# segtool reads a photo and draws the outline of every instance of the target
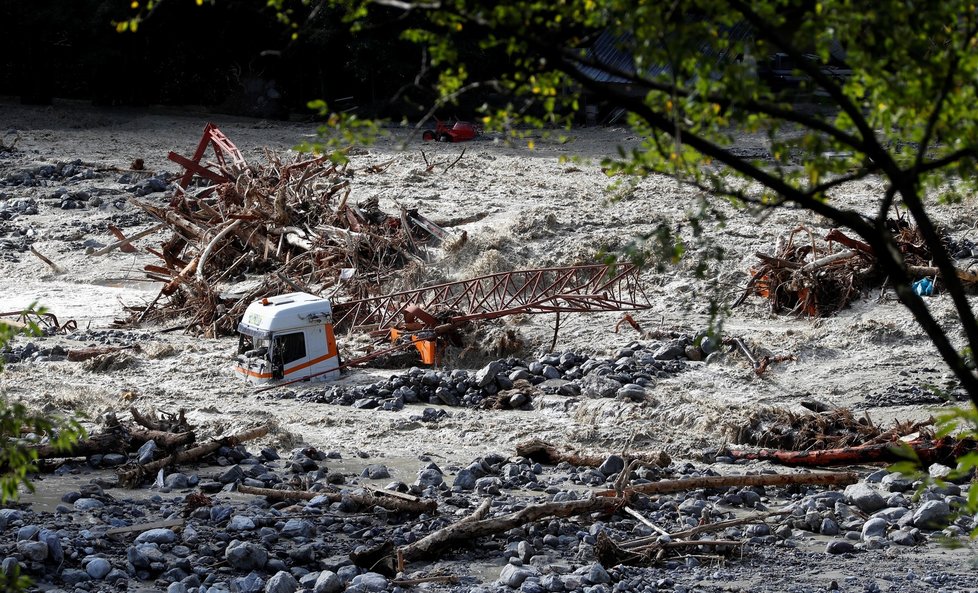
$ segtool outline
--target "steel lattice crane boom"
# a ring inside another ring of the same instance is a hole
[[[596,265],[535,269],[500,273],[382,296],[335,304],[333,311],[334,327],[339,331],[405,329],[432,328],[445,325],[455,327],[469,321],[496,318],[517,314],[576,312],[631,311],[650,308],[648,298],[640,284],[637,267],[631,264]]]

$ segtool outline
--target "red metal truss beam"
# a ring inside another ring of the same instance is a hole
[[[631,311],[650,308],[648,298],[639,282],[637,267],[631,264],[601,265],[593,265],[525,270],[495,274],[377,297],[335,304],[333,308],[334,326],[338,331],[376,330],[396,327],[404,321],[419,322],[418,309],[428,314],[422,325],[433,327],[437,324],[455,326],[470,320],[499,318],[508,315],[565,312]]]
[[[188,158],[171,151],[168,155],[168,159],[182,166],[185,170],[179,181],[180,186],[186,189],[195,174],[218,183],[222,183],[230,181],[225,172],[229,167],[229,163],[239,167],[246,167],[246,161],[237,147],[212,123],[207,123],[200,141],[192,157]],[[218,165],[218,170],[199,164],[208,146],[212,146]]]

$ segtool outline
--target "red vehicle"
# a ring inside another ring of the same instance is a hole
[[[458,121],[451,125],[436,119],[436,126],[435,130],[425,130],[422,134],[423,141],[431,141],[436,140],[440,142],[460,142],[474,139],[479,133],[478,128],[473,124],[468,122]]]

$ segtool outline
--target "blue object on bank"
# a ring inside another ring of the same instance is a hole
[[[933,296],[934,288],[934,284],[930,279],[926,277],[913,283],[912,288],[915,294],[919,296]]]

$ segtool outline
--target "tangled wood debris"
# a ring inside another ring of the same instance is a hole
[[[800,226],[779,239],[773,255],[759,252],[755,254],[760,260],[759,266],[751,270],[751,277],[744,292],[732,306],[738,306],[753,294],[769,300],[772,311],[817,317],[832,315],[860,297],[865,290],[884,283],[886,279],[879,269],[872,246],[848,236],[838,229],[833,229],[822,239],[817,238],[813,231],[804,226]],[[939,271],[930,264],[932,256],[918,228],[903,218],[887,219],[887,228],[904,258],[910,273],[918,278],[929,277],[939,280]],[[978,282],[978,274],[959,269],[957,274],[963,281],[973,284]],[[950,244],[950,238],[943,239]]]
[[[762,448],[754,450],[729,450],[722,453],[735,460],[764,460],[791,466],[808,467],[819,467],[914,460],[926,467],[934,463],[954,463],[955,458],[978,449],[975,439],[935,438],[933,418],[922,422],[897,421],[889,428],[880,427],[866,415],[855,417],[849,409],[836,409],[810,414],[799,414],[779,408],[767,408],[752,414],[745,423],[728,425],[728,433],[735,444]]]
[[[120,483],[128,487],[136,487],[145,476],[155,475],[159,470],[198,460],[217,451],[222,447],[233,447],[241,443],[265,436],[269,431],[269,426],[261,426],[197,444],[197,435],[187,421],[183,409],[174,414],[162,412],[158,417],[156,411],[144,414],[132,408],[133,423],[140,427],[123,424],[114,413],[104,415],[104,429],[76,442],[67,451],[48,444],[34,446],[33,451],[41,461],[117,453],[126,454],[138,451],[151,440],[155,445],[155,453],[142,464],[134,463],[119,467],[118,474]]]
[[[888,442],[905,436],[918,434],[927,438],[933,437],[933,419],[920,422],[896,422],[889,428],[880,427],[867,414],[857,417],[847,408],[834,408],[817,413],[798,413],[782,408],[770,407],[760,409],[752,413],[744,422],[729,423],[726,430],[731,443],[755,447],[798,450],[815,450],[839,448]]]
[[[405,564],[440,557],[479,538],[491,538],[538,521],[579,517],[581,521],[598,520],[615,515],[627,515],[655,530],[656,535],[625,539],[602,532],[595,547],[601,561],[647,565],[678,556],[705,555],[719,559],[741,548],[746,543],[743,537],[730,538],[729,527],[750,523],[759,523],[791,512],[785,509],[740,517],[717,515],[721,520],[690,527],[681,525],[671,531],[654,523],[641,510],[648,508],[648,497],[684,491],[770,486],[827,485],[842,486],[858,481],[854,473],[809,472],[788,474],[700,475],[631,484],[637,465],[669,464],[663,454],[652,452],[626,456],[631,460],[621,472],[612,490],[592,490],[582,498],[559,501],[532,499],[503,513],[493,514],[494,498],[486,496],[472,514],[428,533],[424,538],[396,547],[389,540],[375,547],[360,546],[349,556],[356,565],[390,575],[405,572]],[[130,411],[136,427],[123,425],[113,413],[106,416],[105,430],[77,444],[70,452],[38,450],[40,458],[103,455],[108,452],[130,452],[152,439],[159,449],[153,458],[119,467],[119,483],[130,488],[165,469],[205,459],[207,455],[268,434],[269,426],[261,426],[199,444],[184,411],[143,413],[133,407]],[[439,514],[439,499],[360,484],[339,491],[329,486],[319,491],[305,490],[298,482],[280,483],[269,489],[238,483],[238,493],[262,496],[275,504],[318,499],[350,505],[362,512],[404,513],[422,518]],[[607,456],[561,451],[536,439],[517,448],[518,455],[535,455],[548,463],[568,463],[594,465]],[[201,493],[193,493],[185,499],[184,517],[215,501]],[[152,523],[131,530],[149,529]]]
[[[373,296],[396,281],[408,268],[425,264],[431,248],[456,237],[416,211],[404,208],[392,215],[381,211],[376,197],[354,203],[351,197],[351,179],[356,175],[382,175],[390,161],[357,170],[345,164],[334,164],[325,157],[299,159],[266,153],[263,165],[246,165],[238,152],[215,172],[196,164],[204,150],[193,160],[181,157],[178,161],[188,169],[180,185],[186,189],[192,172],[206,179],[209,184],[179,192],[167,206],[134,199],[132,203],[161,222],[173,233],[157,250],[149,249],[162,263],[144,266],[147,277],[163,284],[158,297],[147,306],[133,309],[129,323],[189,319],[188,329],[212,336],[231,334],[248,304],[268,295],[297,291],[320,293],[325,290],[353,299]],[[220,149],[228,153],[230,142],[221,136]],[[133,239],[122,238],[119,247]]]

